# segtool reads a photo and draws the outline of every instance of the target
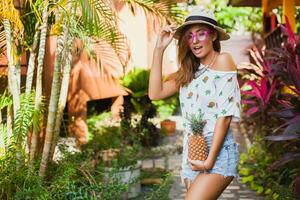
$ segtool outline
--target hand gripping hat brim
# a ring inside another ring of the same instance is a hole
[[[178,40],[180,36],[185,27],[195,24],[206,24],[211,26],[217,31],[219,36],[219,40],[227,40],[231,37],[230,36],[225,30],[220,27],[219,26],[215,19],[214,14],[209,10],[208,10],[201,8],[197,8],[193,10],[192,10],[190,14],[187,17],[182,25],[177,28],[174,34],[174,38]]]

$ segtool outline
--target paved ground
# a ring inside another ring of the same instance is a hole
[[[247,188],[247,186],[240,181],[240,178],[237,178],[231,183],[223,193],[219,200],[260,200],[265,199],[256,195],[255,192]],[[185,189],[181,182],[179,174],[181,159],[181,154],[177,154],[169,157],[168,163],[169,169],[173,170],[174,176],[174,182],[171,189],[169,196],[171,200],[183,200],[185,195]],[[232,124],[233,131],[237,142],[238,143],[239,151],[242,152],[246,150],[248,145],[247,138],[240,134],[238,127],[234,124]],[[180,117],[176,116],[172,119],[177,121],[177,129],[178,131],[176,136],[180,141],[180,136],[182,128],[180,121]],[[165,159],[156,159],[154,162],[157,167],[165,167]],[[143,162],[143,167],[150,167],[153,165],[153,161],[149,160]],[[169,139],[173,142],[174,138]]]

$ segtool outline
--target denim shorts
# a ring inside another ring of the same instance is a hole
[[[237,167],[239,160],[239,155],[237,146],[230,128],[224,140],[224,142],[217,157],[214,165],[212,169],[207,171],[207,173],[219,174],[224,176],[224,177],[228,176],[232,176],[236,177],[238,176]],[[188,179],[193,181],[199,173],[203,173],[204,172],[196,171],[192,170],[188,162],[183,162],[182,166],[181,175],[181,176],[183,180],[187,178]],[[212,140],[213,136],[211,135],[206,137],[205,138],[206,142],[210,150],[212,144]]]

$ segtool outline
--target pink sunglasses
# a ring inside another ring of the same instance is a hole
[[[186,36],[187,41],[189,44],[193,43],[195,39],[199,41],[203,41],[206,40],[209,34],[214,33],[210,30],[202,30],[200,31],[199,31],[195,33],[188,33]]]

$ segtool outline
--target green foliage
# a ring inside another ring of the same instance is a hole
[[[7,128],[6,124],[2,123],[2,116],[3,110],[11,106],[12,104],[12,100],[11,96],[8,96],[6,92],[6,90],[0,97],[0,159],[2,155],[4,155],[8,145],[7,141],[11,138],[8,138]]]
[[[134,69],[124,76],[121,80],[121,84],[132,92],[132,96],[136,98],[138,98],[142,97],[147,94],[148,88],[149,79],[150,75],[150,72],[151,71],[140,68],[134,68]]]
[[[145,195],[144,199],[149,200],[158,200],[156,199],[165,200],[169,200],[169,192],[171,188],[173,182],[173,178],[171,173],[165,173],[162,178],[163,178],[163,180],[162,184],[156,185],[153,186],[152,191]]]
[[[12,103],[11,96],[8,96],[7,92],[5,91],[2,95],[1,93],[0,100],[0,111],[1,111],[5,108],[11,105],[12,105]]]
[[[130,126],[130,129],[122,130],[122,126],[103,126],[97,128],[94,132],[94,136],[92,140],[82,147],[84,152],[93,152],[89,156],[103,166],[107,166],[117,168],[121,168],[136,164],[139,157],[140,148],[138,140],[133,137],[138,137]],[[112,160],[106,161],[99,157],[103,154],[103,150],[111,150],[115,149],[116,156]],[[127,135],[122,135],[125,134]]]
[[[296,25],[296,29],[297,31],[295,32],[299,33],[300,31],[300,8],[298,5],[296,8],[296,20],[295,18]]]
[[[279,171],[271,171],[269,167],[271,163],[273,163],[276,158],[274,157],[274,153],[269,153],[266,147],[268,143],[263,143],[262,141],[253,144],[247,153],[242,153],[240,156],[239,173],[242,177],[242,182],[250,186],[251,189],[256,191],[258,194],[265,195],[267,199],[295,199],[292,193],[290,188],[286,186],[286,182],[290,182],[286,179],[291,179],[292,176],[291,171],[294,168],[287,166]]]
[[[27,135],[31,125],[33,124],[33,118],[35,110],[34,105],[34,98],[35,94],[33,93],[32,93],[28,95],[24,94],[21,95],[21,101],[19,110],[17,111],[16,118],[14,121],[13,128],[13,133],[16,144],[18,144],[22,143],[25,139]]]
[[[134,107],[136,112],[140,114],[144,113],[146,108],[153,105],[156,107],[159,116],[164,118],[169,116],[172,115],[179,105],[178,94],[172,96],[162,100],[159,100],[151,101],[148,96],[149,79],[150,75],[150,71],[145,69],[139,68],[135,68],[131,71],[121,79],[121,84],[132,92],[132,97],[130,100]]]
[[[51,199],[48,192],[46,188],[44,188],[43,183],[39,176],[27,167],[27,165],[22,163],[21,165],[18,163],[14,155],[10,154],[6,154],[6,156],[0,160],[0,177],[1,175],[0,184],[0,199],[19,199],[17,200],[26,199]]]
[[[262,28],[262,12],[261,8],[241,7],[236,7],[228,6],[228,0],[212,0],[212,4],[209,4],[209,8],[213,9],[217,20],[221,27],[225,28],[228,32],[237,32],[242,30],[244,32],[261,32]]]
[[[95,131],[94,134],[93,140],[91,140],[88,144],[83,147],[86,148],[91,148],[91,147],[98,150],[104,150],[112,148],[119,148],[121,145],[121,136],[119,131],[119,127],[115,126],[110,127],[106,126],[107,127],[102,127]]]
[[[135,112],[142,114],[144,111],[145,107],[152,103],[151,102],[147,95],[148,91],[148,87],[149,81],[150,72],[151,71],[140,68],[134,68],[134,69],[124,76],[121,80],[121,84],[132,92],[131,97],[132,97],[130,100],[133,105],[135,109]]]
[[[174,22],[181,23],[182,23],[184,17],[184,13],[183,9],[180,8],[175,1],[168,1],[148,0],[127,0],[127,2],[131,8],[133,13],[135,13],[136,12],[134,8],[137,5],[144,10],[146,15],[153,15],[157,17],[159,21],[163,21],[165,19],[170,23]]]
[[[155,106],[157,110],[159,118],[167,118],[173,114],[174,114],[179,105],[178,93],[174,95],[163,100],[153,100],[152,102]]]
[[[36,32],[35,28],[35,24],[38,23],[35,15],[33,11],[32,13],[31,10],[33,7],[34,6],[39,6],[37,5],[41,3],[40,1],[36,1],[34,4],[36,5],[30,6],[30,1],[27,1],[24,5],[24,11],[22,12],[26,13],[26,14],[22,16],[21,21],[22,19],[23,24],[25,24],[24,29],[25,35],[24,33],[24,38],[22,41],[26,49],[31,47],[32,43],[33,45],[33,40],[35,32]]]
[[[131,107],[126,101],[124,104],[124,110],[122,114],[121,115],[121,119],[120,130],[124,141],[127,141],[124,143],[131,144],[136,143],[140,144],[145,147],[156,146],[157,146],[162,135],[161,134],[159,130],[153,123],[153,122],[150,120],[156,116],[156,111],[155,107],[151,104],[147,106],[141,116],[139,115],[132,117],[132,112]]]
[[[141,149],[139,145],[135,145],[131,146],[125,146],[122,148],[120,150],[115,159],[113,159],[110,166],[116,169],[122,169],[128,167],[133,166],[137,164],[139,159],[142,156],[140,155]]]
[[[98,123],[104,120],[106,120],[110,118],[111,118],[111,113],[109,112],[104,112],[98,115],[89,116],[87,120],[88,130],[88,141],[91,141],[93,138],[95,133],[99,128]]]

